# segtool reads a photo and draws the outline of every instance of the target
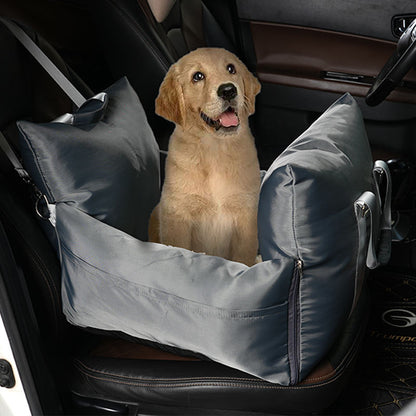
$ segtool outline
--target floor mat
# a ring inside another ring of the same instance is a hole
[[[371,314],[362,352],[350,386],[337,403],[330,414],[344,415],[371,415],[384,416],[396,414],[416,397],[416,272],[402,271],[397,271],[398,267],[378,269],[372,273],[369,280],[369,288],[371,293],[372,303]]]

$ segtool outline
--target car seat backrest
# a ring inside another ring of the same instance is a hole
[[[176,2],[176,0],[147,0],[147,2],[154,17],[157,22],[160,23],[164,21],[171,11]]]
[[[28,77],[25,73],[24,66],[24,59],[20,49],[17,45],[17,42],[3,25],[0,25],[0,49],[3,56],[3,60],[4,64],[0,66],[0,79],[2,92],[2,96],[0,102],[0,124],[3,128],[11,123],[18,117],[22,117],[30,113],[32,94]]]
[[[97,38],[100,42],[102,51],[115,81],[121,77],[126,76],[138,95],[144,108],[150,125],[161,148],[167,151],[167,144],[173,129],[173,125],[155,114],[154,102],[158,94],[159,88],[169,67],[178,59],[189,51],[198,47],[209,46],[225,47],[235,53],[235,48],[229,38],[222,30],[219,24],[202,1],[192,1],[177,0],[169,14],[163,22],[158,22],[153,15],[147,0],[92,0],[86,3],[97,33]],[[104,26],[112,30],[103,30]]]
[[[18,119],[28,119],[38,122],[49,121],[61,114],[72,110],[72,103],[45,71],[39,66],[24,48],[17,41],[5,26],[0,25],[0,50],[4,58],[5,64],[0,66],[0,83],[1,87],[0,108],[0,130],[14,129],[14,122]],[[43,39],[26,28],[27,32],[63,73],[72,78],[86,96],[92,95],[90,89],[67,67],[62,59],[52,47]],[[15,138],[12,130],[7,136],[13,143]]]
[[[14,254],[25,277],[40,328],[45,339],[60,340],[65,333],[67,325],[62,313],[60,287],[60,268],[56,253],[46,237],[41,226],[41,219],[36,216],[31,187],[23,183],[14,171],[7,157],[0,150],[0,220],[8,235]],[[6,64],[0,66],[0,128],[17,154],[17,130],[15,122],[20,119],[42,122],[50,121],[63,113],[72,112],[72,103],[45,71],[39,65],[20,44],[5,26],[0,23],[0,50],[4,57]],[[86,85],[76,77],[50,45],[34,33],[27,30],[26,31],[49,57],[74,83],[88,98],[92,93]]]

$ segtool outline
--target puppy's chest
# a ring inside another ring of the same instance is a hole
[[[249,205],[251,200],[255,201],[256,189],[254,181],[246,177],[247,172],[239,172],[215,171],[203,172],[199,175],[194,175],[193,179],[190,184],[189,194],[194,195],[197,202],[206,207],[217,212],[221,212],[235,209],[237,205],[245,204]]]
[[[226,199],[229,198],[237,193],[241,193],[243,189],[242,185],[237,177],[219,172],[214,171],[207,174],[202,183],[202,187],[204,187],[209,194],[214,198],[222,199],[222,198]]]
[[[254,209],[257,205],[260,181],[258,164],[255,149],[250,147],[246,144],[237,148],[224,149],[216,143],[209,143],[203,148],[191,149],[184,147],[179,150],[172,146],[173,151],[168,159],[166,175],[165,192],[187,211],[196,214],[204,212],[209,215],[231,213],[243,207],[247,209]]]

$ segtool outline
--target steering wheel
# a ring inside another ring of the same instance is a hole
[[[399,40],[395,51],[384,66],[376,78],[375,81],[369,90],[365,98],[366,102],[369,106],[374,106],[380,103],[389,95],[392,90],[398,86],[403,78],[416,62],[416,18],[408,27],[401,36]]]

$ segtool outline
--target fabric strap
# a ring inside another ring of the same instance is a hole
[[[86,100],[83,96],[73,85],[57,67],[22,29],[15,23],[4,18],[0,17],[0,21],[9,29],[16,38],[32,55],[60,87],[77,107],[80,107]],[[24,168],[4,135],[0,131],[0,147],[3,151],[20,177],[26,182],[31,182],[31,178]]]
[[[55,81],[58,85],[78,108],[86,101],[85,97],[80,93],[59,69],[36,44],[18,25],[11,21],[0,17],[0,20],[12,33],[16,38],[29,52],[39,63]]]
[[[386,265],[390,259],[392,235],[391,226],[391,206],[392,180],[388,166],[386,162],[379,160],[374,164],[373,174],[380,203],[382,210],[382,214],[380,228],[379,248],[378,257],[380,265]],[[384,202],[381,198],[381,193],[379,189],[379,185],[381,178],[384,178],[385,183]]]
[[[391,186],[392,182],[388,166],[384,161],[378,160],[374,163],[373,174],[375,185],[375,194],[368,191],[363,194],[355,203],[355,207],[359,230],[359,234],[363,236],[366,228],[370,227],[370,238],[368,244],[368,251],[366,263],[368,268],[373,269],[381,265],[386,265],[390,259],[391,249],[391,195],[392,191]],[[380,187],[380,177],[384,177],[385,185],[384,200],[381,199]]]
[[[23,45],[45,70],[78,108],[87,101],[83,96],[73,85],[59,69],[23,30],[16,23],[0,17],[0,21],[9,29],[19,42]],[[39,190],[31,179],[27,171],[26,171],[2,132],[0,132],[0,147],[3,151],[19,176],[24,182],[30,184],[33,190],[36,200],[35,208],[40,217],[51,220],[51,207],[46,198]],[[49,210],[48,215],[42,214],[40,208],[40,201],[45,200]]]
[[[17,156],[5,137],[1,131],[0,133],[0,147],[3,151],[20,177],[25,181],[30,181],[30,177],[26,170],[25,170]]]
[[[56,220],[55,207],[51,203],[50,205],[48,200],[37,187],[26,170],[24,168],[4,135],[0,131],[0,147],[3,151],[11,163],[17,173],[24,183],[30,185],[35,201],[35,210],[38,216],[44,219],[48,219],[55,227]]]

